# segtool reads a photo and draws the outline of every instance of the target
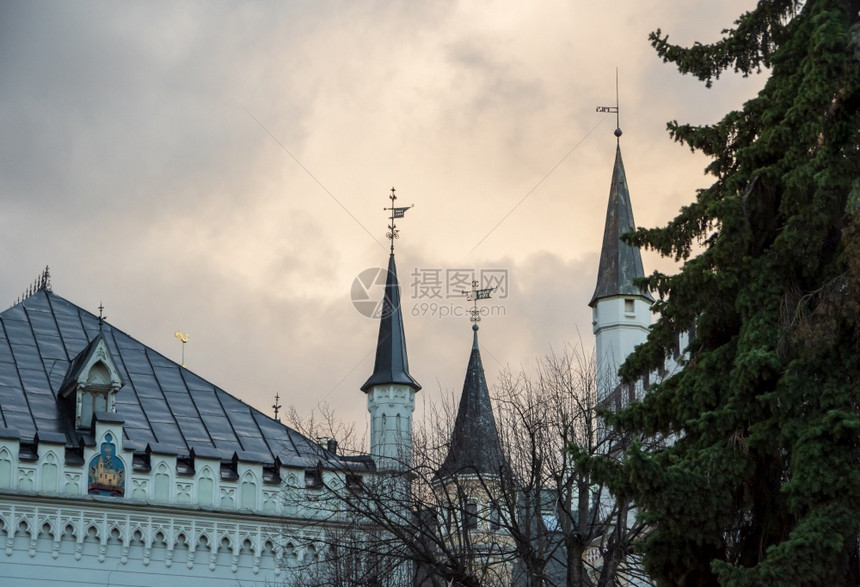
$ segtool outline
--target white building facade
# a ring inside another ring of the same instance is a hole
[[[347,475],[373,474],[372,459],[343,457],[275,421],[51,291],[46,275],[40,287],[24,300],[0,314],[0,546],[0,575],[9,585],[174,585],[192,586],[290,584],[291,573],[318,557],[325,526],[308,522],[315,509],[302,506],[320,497],[324,486],[342,486]],[[333,516],[326,523],[334,529],[339,521]]]

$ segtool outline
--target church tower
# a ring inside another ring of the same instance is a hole
[[[370,454],[376,459],[378,470],[404,470],[408,467],[412,450],[412,415],[415,405],[415,394],[422,388],[409,372],[399,285],[396,268],[393,244],[398,235],[394,220],[403,216],[408,208],[394,208],[395,195],[393,187],[390,197],[392,201],[391,216],[388,235],[391,241],[391,248],[381,309],[378,339],[373,373],[361,387],[366,394],[371,423],[370,438]]]
[[[447,548],[461,553],[464,561],[477,576],[484,576],[488,584],[511,585],[513,568],[508,554],[515,551],[508,525],[502,523],[502,512],[512,499],[510,471],[503,454],[481,358],[478,341],[478,324],[473,324],[473,342],[457,413],[444,460],[436,473],[434,481]]]
[[[635,229],[632,206],[620,149],[621,131],[618,127],[615,131],[617,142],[596,287],[589,305],[593,310],[593,331],[596,337],[596,352],[598,375],[599,396],[601,400],[616,389],[619,382],[617,374],[618,369],[635,347],[646,340],[651,322],[651,305],[655,301],[648,291],[634,284],[634,280],[645,276],[639,249],[624,242],[619,237]]]
[[[437,477],[442,480],[458,475],[484,476],[482,478],[498,477],[504,461],[481,358],[478,342],[478,324],[473,324],[473,342],[460,401],[446,457],[437,473]]]

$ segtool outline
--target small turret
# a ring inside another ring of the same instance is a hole
[[[484,478],[499,476],[504,462],[497,429],[493,413],[478,343],[478,324],[473,324],[473,343],[457,414],[446,457],[436,476],[443,480],[450,477],[461,475],[472,475]]]
[[[402,218],[408,208],[398,208],[394,206],[396,195],[393,187],[390,196],[392,203],[388,237],[391,241],[391,250],[381,312],[374,371],[360,389],[366,393],[371,420],[370,441],[370,454],[375,457],[379,470],[405,470],[409,465],[412,449],[412,415],[415,405],[415,395],[421,388],[420,384],[409,374],[409,370],[398,279],[396,269],[393,244],[398,235],[394,219]]]
[[[596,351],[600,393],[602,397],[614,390],[618,383],[617,370],[635,347],[646,340],[651,322],[650,307],[654,300],[649,292],[635,284],[635,280],[645,276],[639,249],[622,241],[620,236],[635,229],[632,206],[620,149],[621,129],[616,129],[617,144],[608,204],[596,287],[589,305],[593,310],[593,331],[596,337]]]

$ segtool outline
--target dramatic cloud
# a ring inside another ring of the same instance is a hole
[[[622,145],[637,221],[641,225],[661,225],[705,184],[704,160],[666,138],[665,121],[710,122],[754,93],[763,80],[726,79],[709,91],[660,62],[647,43],[647,34],[659,26],[679,43],[715,39],[753,0],[674,2],[450,2],[394,2],[4,2],[0,7],[0,241],[4,255],[0,295],[10,305],[46,264],[50,264],[56,293],[93,311],[103,301],[110,323],[178,361],[181,350],[173,331],[190,332],[185,359],[191,369],[269,414],[274,394],[305,412],[324,400],[364,428],[365,400],[358,388],[371,371],[377,324],[355,311],[350,300],[351,281],[366,267],[385,266],[387,190],[396,186],[400,205],[416,205],[403,221],[397,246],[411,367],[428,401],[461,385],[472,338],[462,298],[428,298],[413,285],[423,270],[506,270],[507,296],[491,302],[497,313],[482,320],[481,339],[490,382],[504,365],[515,367],[580,338],[592,345],[590,308],[615,145],[615,116],[595,113],[595,106],[615,104],[615,67],[620,77]],[[647,255],[646,269],[672,265]]]

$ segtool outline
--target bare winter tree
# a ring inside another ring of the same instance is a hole
[[[467,476],[443,479],[438,475],[447,451],[453,419],[450,403],[442,403],[438,410],[432,405],[427,411],[425,422],[413,432],[413,455],[399,463],[395,470],[358,475],[348,470],[309,472],[304,485],[301,480],[294,486],[284,487],[287,507],[313,508],[318,523],[305,533],[303,546],[314,554],[295,561],[290,583],[317,587],[341,585],[382,585],[396,587],[416,584],[436,587],[510,585],[509,569],[516,556],[510,545],[497,540],[501,524],[493,523],[494,531],[479,533],[475,526],[489,518],[485,512],[469,509],[477,492],[499,482],[486,476]],[[325,431],[340,426],[333,420],[317,415],[315,428],[308,428],[307,422],[295,427],[314,438],[325,438]],[[285,536],[283,540],[299,545],[296,536]],[[355,460],[368,458],[356,452]]]
[[[431,409],[413,433],[413,454],[392,470],[358,475],[352,470],[314,472],[284,493],[298,507],[314,507],[318,524],[307,531],[316,546],[301,564],[296,585],[396,585],[456,586],[521,585],[531,587],[613,585],[623,582],[648,583],[630,563],[630,550],[642,531],[627,500],[615,496],[577,467],[570,448],[581,454],[615,455],[622,440],[603,428],[595,410],[598,400],[594,360],[577,347],[541,359],[532,372],[504,373],[493,393],[494,415],[501,454],[486,461],[495,465],[451,470],[450,456],[456,409],[452,401]],[[318,418],[313,431],[299,421],[291,424],[313,438],[338,428],[334,418]],[[494,452],[488,441],[485,450]]]
[[[633,514],[631,501],[612,494],[575,463],[574,453],[593,455],[615,455],[625,440],[604,427],[596,409],[599,404],[599,384],[593,356],[585,355],[581,346],[550,354],[538,362],[533,372],[503,373],[495,394],[503,448],[517,484],[515,491],[504,492],[505,506],[513,513],[515,506],[519,516],[512,518],[508,531],[517,536],[524,585],[613,585],[619,582],[645,584],[649,581],[630,561],[628,554],[643,530]],[[516,494],[518,501],[506,502]]]
[[[336,441],[339,448],[348,454],[360,454],[365,443],[366,439],[357,432],[354,423],[344,421],[338,418],[330,404],[323,402],[317,406],[307,415],[300,414],[294,406],[289,406],[286,411],[285,424],[306,437],[326,445],[331,440]]]

